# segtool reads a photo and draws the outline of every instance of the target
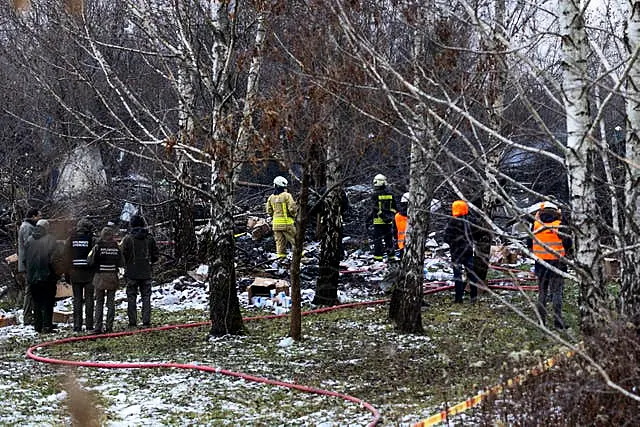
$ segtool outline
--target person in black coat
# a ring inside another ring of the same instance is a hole
[[[80,219],[77,224],[76,228],[69,238],[65,242],[65,257],[70,263],[68,277],[71,283],[73,292],[73,332],[79,332],[82,330],[83,318],[83,306],[85,309],[85,321],[86,330],[89,331],[93,329],[94,319],[94,288],[92,283],[93,277],[93,270],[88,264],[87,258],[95,243],[95,239],[93,233],[93,224],[87,219]]]
[[[477,287],[473,279],[474,275],[473,270],[474,261],[473,256],[473,226],[469,214],[468,204],[462,200],[455,200],[452,205],[452,216],[448,223],[444,233],[444,241],[449,244],[454,277],[455,291],[454,303],[462,303],[466,284],[463,278],[463,271],[466,271],[468,280],[470,285],[470,300],[473,304],[477,298]]]
[[[395,260],[395,246],[393,232],[394,216],[397,211],[396,204],[393,194],[387,188],[387,179],[383,174],[377,174],[373,180],[373,192],[371,200],[371,212],[369,217],[373,224],[373,229],[374,261],[383,261],[386,252],[388,259]]]
[[[40,333],[49,333],[54,331],[52,322],[56,291],[56,287],[59,276],[58,271],[62,269],[62,252],[58,249],[55,237],[48,233],[49,224],[47,220],[41,219],[37,223],[33,232],[25,244],[25,259],[27,280],[32,290],[34,313],[34,326],[36,331]]]
[[[142,216],[136,215],[131,218],[131,231],[123,239],[120,245],[125,262],[125,268],[127,303],[127,313],[130,327],[135,327],[137,323],[137,296],[139,292],[142,300],[142,322],[144,327],[149,327],[151,322],[151,290],[152,264],[159,260],[159,252],[156,241],[148,232],[146,222]]]

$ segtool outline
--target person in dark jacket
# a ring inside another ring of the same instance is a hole
[[[533,238],[527,240],[527,246],[533,253],[536,259],[535,270],[539,286],[538,299],[536,307],[540,322],[545,326],[547,315],[546,304],[549,299],[552,300],[554,327],[559,330],[566,329],[562,313],[564,277],[553,269],[566,272],[566,257],[572,255],[573,242],[568,227],[563,224],[561,212],[556,204],[549,202],[542,202],[536,214],[532,228]]]
[[[87,258],[91,250],[95,244],[95,239],[93,235],[93,224],[87,219],[80,219],[77,224],[75,230],[65,242],[65,258],[70,261],[70,267],[67,276],[71,282],[73,293],[73,332],[79,332],[82,330],[83,318],[83,306],[85,310],[86,331],[92,330],[94,323],[94,288],[92,283],[93,277],[93,270],[88,264]]]
[[[23,320],[23,325],[32,325],[34,321],[33,302],[31,287],[25,277],[26,269],[26,256],[24,247],[28,239],[32,234],[35,229],[37,221],[41,219],[41,213],[38,209],[32,208],[27,211],[27,214],[20,227],[18,233],[18,273],[19,280],[24,282]]]
[[[395,201],[393,195],[387,188],[387,180],[384,175],[379,174],[374,177],[373,182],[372,208],[370,216],[373,222],[373,227],[374,261],[383,261],[385,252],[390,260],[395,259],[395,249],[393,231],[394,216],[397,210]]]
[[[56,286],[59,276],[57,271],[61,268],[62,257],[61,250],[58,249],[56,240],[53,235],[48,233],[49,225],[48,220],[40,219],[37,224],[32,234],[25,244],[25,257],[27,281],[31,286],[34,310],[34,326],[36,331],[40,333],[48,333],[53,332],[52,318],[56,292]]]
[[[99,334],[103,332],[109,333],[113,331],[113,325],[115,317],[115,294],[119,284],[118,277],[118,268],[124,267],[124,259],[122,253],[115,239],[114,231],[109,227],[104,227],[101,232],[100,238],[96,244],[92,249],[87,259],[90,266],[95,269],[95,274],[93,280],[93,285],[96,295],[95,316],[96,328],[90,333]],[[107,314],[105,327],[103,327],[103,315],[105,298],[106,296]]]
[[[473,236],[472,232],[473,228],[469,216],[468,204],[462,200],[455,200],[452,205],[452,216],[448,223],[444,233],[444,241],[449,244],[454,277],[455,291],[454,303],[462,303],[466,284],[463,278],[463,271],[466,271],[467,277],[470,287],[470,300],[473,304],[477,298],[477,288],[475,284],[473,270]]]
[[[128,307],[127,312],[130,327],[137,327],[137,296],[139,291],[142,301],[142,322],[144,327],[149,327],[151,322],[151,290],[152,264],[159,260],[159,251],[155,240],[149,233],[146,226],[146,222],[142,216],[134,215],[130,221],[131,231],[123,239],[120,245],[125,263],[126,290]]]

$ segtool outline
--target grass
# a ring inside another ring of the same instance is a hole
[[[246,322],[247,336],[208,339],[206,327],[147,333],[112,339],[90,340],[43,349],[37,354],[74,360],[195,362],[272,379],[292,382],[348,394],[369,402],[382,412],[382,426],[408,425],[437,411],[446,403],[453,404],[518,373],[559,351],[557,344],[492,296],[482,295],[479,305],[451,305],[452,294],[429,295],[430,306],[422,312],[426,334],[419,336],[398,334],[387,318],[387,305],[341,310],[303,317],[304,340],[286,348],[278,345],[288,332],[288,319]],[[126,419],[127,411],[138,408],[137,417],[155,420],[165,425],[232,425],[242,423],[253,425],[364,425],[372,419],[364,409],[340,399],[311,395],[282,388],[252,383],[202,372],[153,369],[141,370],[114,370],[79,368],[75,372],[85,387],[95,393],[109,420]],[[24,350],[32,343],[22,337],[0,342],[4,362],[27,365],[14,386],[24,390],[7,409],[0,409],[0,419],[14,419],[17,424],[31,416],[49,416],[54,426],[66,424],[64,402],[51,398],[61,391],[60,378],[68,374],[66,369],[24,360]],[[155,310],[154,319],[162,318],[162,324],[204,321],[207,314],[197,310],[179,312],[162,312]],[[503,293],[504,299],[529,315],[533,315],[532,300],[536,294]],[[566,321],[576,330],[577,292],[569,286],[565,295]],[[42,401],[49,402],[52,409],[42,409]],[[25,415],[14,414],[16,405]]]

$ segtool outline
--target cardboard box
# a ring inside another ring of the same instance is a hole
[[[16,317],[11,316],[11,317],[0,316],[0,327],[4,327],[17,324],[17,320]]]
[[[54,310],[52,319],[53,323],[70,323],[72,320],[73,316],[73,312],[67,312],[55,311]]]
[[[263,296],[270,297],[270,290],[274,289],[276,294],[283,292],[288,296],[290,292],[289,291],[290,285],[288,281],[280,279],[266,278],[257,277],[252,284],[247,287],[248,297],[249,301],[251,301],[251,298],[255,296]]]
[[[63,282],[58,282],[57,285],[56,294],[55,298],[57,299],[61,299],[71,297],[73,294],[72,288],[71,284],[70,284]]]

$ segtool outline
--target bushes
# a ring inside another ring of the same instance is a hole
[[[640,425],[640,402],[615,389],[613,384],[609,384],[599,369],[582,356],[577,356],[563,361],[550,371],[539,376],[530,378],[524,383],[486,401],[481,409],[482,424],[493,425],[497,422],[512,425]],[[636,396],[640,396],[640,339],[634,327],[621,323],[611,323],[607,328],[585,341],[585,351],[609,378],[611,382]]]

